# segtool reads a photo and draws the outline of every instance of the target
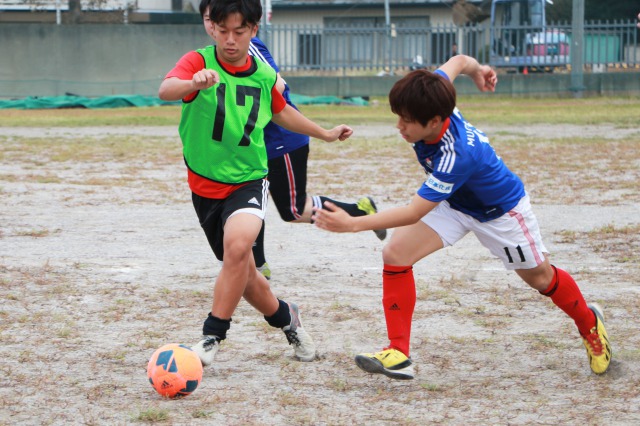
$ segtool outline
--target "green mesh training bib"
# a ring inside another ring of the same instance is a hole
[[[215,70],[220,76],[220,82],[212,87],[199,92],[193,100],[183,103],[179,131],[183,146],[183,152],[186,164],[196,174],[215,181],[234,184],[264,178],[268,173],[267,158],[264,140],[264,128],[272,118],[272,96],[271,91],[276,81],[276,73],[270,66],[250,57],[252,64],[248,70],[234,75],[224,70],[215,57],[215,46],[209,46],[196,51],[203,56],[206,68]]]

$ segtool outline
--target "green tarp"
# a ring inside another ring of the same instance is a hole
[[[90,98],[79,96],[39,97],[28,97],[23,99],[11,100],[0,100],[0,109],[44,109],[67,108],[87,108],[91,109],[106,108],[135,107],[166,105],[179,104],[179,102],[165,102],[156,97],[151,96],[131,95],[116,95],[94,98]]]
[[[117,95],[93,98],[69,95],[68,96],[46,97],[28,97],[23,99],[11,100],[0,100],[0,109],[45,109],[68,108],[86,108],[90,109],[109,108],[132,107],[140,107],[166,105],[179,105],[181,101],[173,102],[167,102],[153,96],[129,95]],[[291,99],[295,105],[326,104],[367,105],[367,101],[362,98],[342,98],[331,96],[327,96],[313,97],[301,95],[291,94]]]
[[[365,106],[369,103],[366,100],[360,97],[343,98],[332,96],[323,96],[313,97],[295,94],[290,94],[291,101],[296,105],[328,104],[354,105],[361,106]]]

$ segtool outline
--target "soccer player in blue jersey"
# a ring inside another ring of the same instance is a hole
[[[307,182],[307,165],[310,148],[308,136],[292,132],[271,121],[265,128],[265,142],[267,150],[269,171],[268,178],[270,185],[270,195],[283,221],[298,223],[312,223],[313,208],[322,208],[324,202],[328,201],[338,206],[352,216],[362,216],[376,213],[377,209],[373,200],[369,197],[362,197],[355,203],[337,201],[322,195],[311,196],[307,194],[306,188]],[[251,42],[249,54],[268,64],[279,74],[279,68],[265,44],[259,38],[254,37]],[[264,247],[264,232],[265,228],[264,224],[253,248],[253,252],[257,267],[266,277],[270,279],[270,270],[265,258]],[[282,78],[283,88],[282,95],[290,106],[297,109],[290,98],[290,88]],[[381,240],[386,239],[387,229],[375,229],[375,234]]]
[[[549,263],[536,218],[533,213],[528,195],[520,178],[512,172],[496,154],[485,134],[467,122],[456,107],[456,93],[452,83],[459,74],[469,75],[481,91],[494,91],[498,78],[492,69],[465,55],[456,55],[434,72],[423,70],[413,71],[397,82],[389,92],[390,109],[398,116],[397,127],[405,140],[412,144],[419,162],[426,172],[427,178],[409,205],[390,209],[369,216],[354,218],[327,202],[324,209],[315,211],[314,216],[317,227],[336,232],[354,232],[382,228],[397,228],[383,250],[383,306],[390,344],[379,352],[356,355],[355,361],[360,368],[369,373],[380,373],[395,379],[411,379],[415,376],[409,350],[413,310],[416,302],[416,293],[412,266],[421,259],[445,247],[453,245],[468,233],[473,232],[481,243],[503,262],[506,269],[515,271],[527,284],[549,298],[575,322],[587,351],[591,369],[596,374],[603,374],[610,365],[612,353],[603,321],[602,309],[596,304],[587,304],[573,278],[565,271]]]

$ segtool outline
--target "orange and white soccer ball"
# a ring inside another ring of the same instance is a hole
[[[198,386],[202,380],[203,368],[201,361],[198,356],[190,347],[179,344],[167,344],[156,350],[150,359],[147,368],[147,374],[150,382],[154,389],[162,396],[168,398],[183,397],[192,393]]]

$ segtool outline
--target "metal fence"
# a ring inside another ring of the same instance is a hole
[[[458,53],[471,55],[483,62],[507,70],[551,71],[570,68],[571,55],[579,53],[572,50],[572,26],[567,23],[555,23],[542,28],[530,26],[499,26],[477,25],[461,27],[453,25],[439,25],[427,27],[399,26],[382,27],[376,26],[344,26],[268,25],[261,29],[260,36],[268,45],[282,71],[288,74],[311,75],[384,75],[407,69],[436,67],[444,62],[453,54],[454,46]],[[583,63],[587,72],[601,72],[613,69],[640,69],[640,48],[638,44],[638,31],[635,21],[605,22],[585,22],[582,46]]]

